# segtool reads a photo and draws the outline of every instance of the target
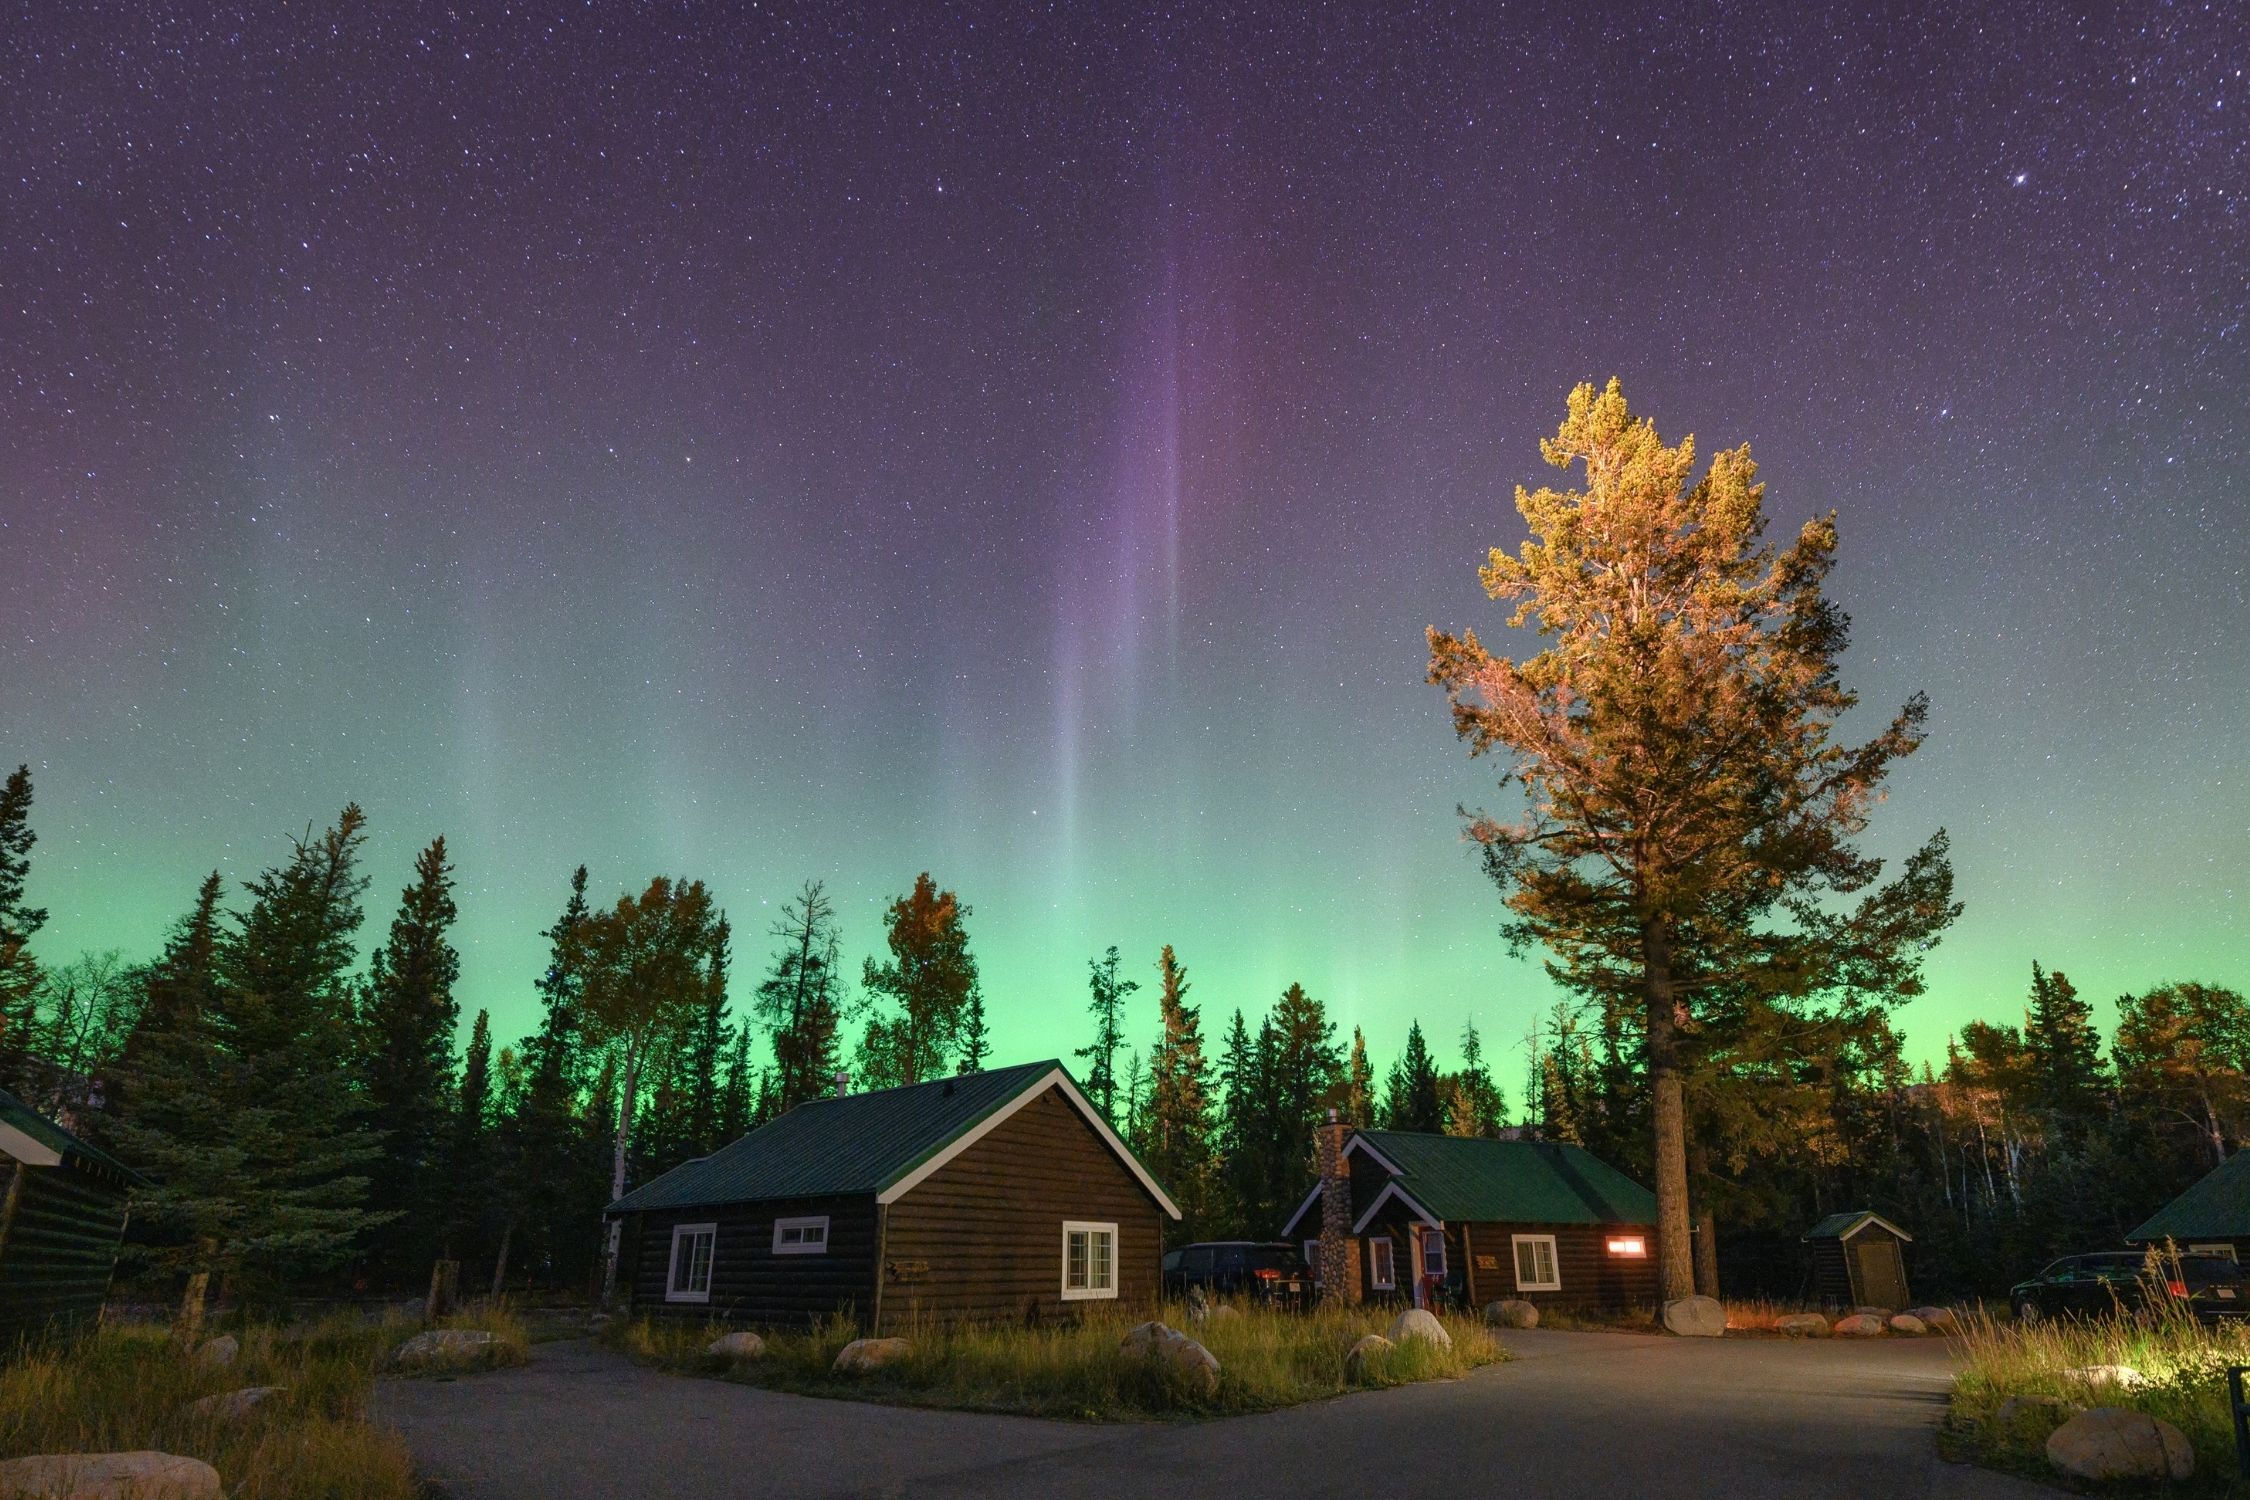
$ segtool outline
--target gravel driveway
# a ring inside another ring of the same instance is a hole
[[[455,1500],[718,1500],[722,1497],[997,1496],[1355,1500],[1410,1489],[1456,1497],[1781,1496],[1953,1497],[2054,1495],[2026,1482],[1938,1461],[1932,1436],[1952,1370],[1944,1341],[1700,1341],[1605,1333],[1514,1332],[1506,1338],[1517,1359],[1461,1379],[1351,1396],[1276,1413],[1197,1424],[1096,1426],[812,1399],[648,1371],[584,1340],[536,1346],[530,1367],[447,1382],[384,1382],[376,1410],[403,1431],[424,1474]]]

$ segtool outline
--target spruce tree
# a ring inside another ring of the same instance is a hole
[[[493,1282],[504,1285],[511,1258],[536,1274],[572,1279],[590,1251],[602,1201],[600,1188],[579,1192],[586,1175],[580,1170],[586,1127],[577,1107],[586,1069],[581,1034],[587,870],[581,865],[573,872],[568,900],[556,922],[543,934],[549,942],[549,959],[535,987],[542,1007],[539,1028],[519,1045],[523,1082],[519,1099],[499,1127],[496,1141],[495,1206],[501,1232]]]
[[[1375,1124],[1377,1102],[1372,1068],[1362,1030],[1355,1024],[1348,1060],[1344,1095],[1340,1113],[1344,1122],[1358,1128],[1368,1128]]]
[[[475,1016],[460,1075],[457,1095],[448,1114],[448,1130],[438,1176],[440,1191],[436,1221],[444,1235],[443,1248],[451,1257],[464,1258],[482,1246],[491,1208],[495,1150],[492,1127],[493,1095],[493,1055],[488,1011],[480,1008]]]
[[[722,1086],[716,1133],[720,1144],[729,1143],[745,1134],[751,1127],[761,1085],[750,1057],[751,1029],[746,1025],[735,1026]]]
[[[2104,1095],[2108,1081],[2090,1005],[2080,997],[2062,971],[2046,972],[2035,960],[2024,1037],[2035,1064],[2042,1095],[2041,1104],[2060,1130],[2077,1138],[2105,1111]]]
[[[1480,1036],[1473,1020],[1465,1021],[1460,1044],[1463,1064],[1447,1081],[1447,1108],[1445,1128],[1450,1135],[1490,1139],[1497,1138],[1505,1124],[1505,1099],[1500,1085],[1493,1077],[1485,1061]]]
[[[1160,1035],[1151,1053],[1148,1110],[1144,1131],[1146,1164],[1182,1209],[1182,1220],[1166,1232],[1176,1240],[1195,1240],[1207,1225],[1212,1210],[1213,1104],[1210,1066],[1204,1054],[1199,1011],[1186,1000],[1191,985],[1170,944],[1166,944],[1158,957]]]
[[[966,1075],[982,1071],[987,1064],[990,1046],[985,1004],[980,990],[972,992],[961,1022],[959,1039],[960,1057],[956,1069],[957,1075]]]
[[[1340,1098],[1344,1085],[1344,1060],[1322,1003],[1293,982],[1277,1001],[1260,1032],[1264,1060],[1263,1114],[1268,1125],[1270,1145],[1259,1211],[1250,1221],[1256,1234],[1269,1235],[1279,1228],[1279,1218],[1301,1198],[1315,1170],[1315,1132],[1329,1107]]]
[[[455,1117],[453,1058],[460,1015],[453,993],[460,962],[449,936],[458,911],[453,899],[454,873],[441,835],[421,851],[385,941],[373,956],[359,1026],[364,1045],[360,1070],[368,1117],[381,1134],[381,1154],[369,1165],[368,1208],[392,1219],[376,1236],[370,1252],[378,1272],[401,1284],[417,1284],[452,1226],[445,1206],[457,1196],[450,1182],[447,1132]]]
[[[1943,840],[1926,844],[1891,885],[1877,886],[1883,867],[1854,848],[1893,763],[1920,747],[1928,706],[1915,694],[1871,742],[1847,745],[1835,730],[1856,701],[1837,674],[1848,621],[1821,592],[1838,545],[1834,516],[1809,520],[1785,548],[1766,542],[1762,488],[1747,447],[1719,453],[1699,478],[1693,441],[1666,447],[1650,421],[1633,417],[1617,382],[1577,387],[1544,459],[1561,470],[1584,465],[1584,490],[1517,489],[1516,506],[1532,533],[1517,555],[1493,548],[1480,577],[1488,596],[1514,604],[1508,624],[1535,628],[1547,649],[1520,661],[1492,655],[1473,634],[1430,633],[1429,679],[1447,692],[1456,731],[1474,753],[1506,756],[1504,784],[1523,797],[1517,816],[1474,815],[1467,826],[1507,904],[1510,944],[1546,946],[1554,974],[1576,993],[1628,1010],[1648,1088],[1660,1297],[1691,1295],[1686,1088],[1697,1016],[1713,995],[1744,986],[1781,999],[1852,990],[1898,997],[1919,988],[1919,961],[1956,913]]]
[[[1244,1231],[1259,1210],[1269,1172],[1271,1142],[1267,1132],[1265,1070],[1260,1052],[1239,1008],[1233,1014],[1222,1046],[1219,1064],[1221,1099],[1218,1133],[1220,1189],[1223,1195],[1219,1223],[1229,1235]]]
[[[977,964],[969,948],[965,923],[972,910],[952,892],[939,889],[927,871],[917,876],[912,891],[890,905],[886,923],[886,960],[866,959],[861,984],[880,1009],[870,1018],[858,1050],[858,1067],[863,1087],[877,1088],[918,1083],[938,1075],[958,1050],[959,1033],[979,989]]]
[[[685,1049],[684,1084],[689,1094],[685,1114],[686,1156],[706,1156],[721,1144],[720,1119],[724,1103],[722,1069],[734,1046],[736,1028],[729,1019],[728,981],[731,958],[731,928],[722,915],[716,926],[706,967],[705,993]]]
[[[840,1061],[838,1035],[845,999],[837,916],[821,882],[808,879],[795,900],[785,904],[770,933],[777,943],[768,974],[755,991],[753,1013],[771,1039],[777,1113],[830,1094]]]
[[[22,1063],[26,1056],[32,999],[39,982],[39,969],[27,945],[46,920],[46,910],[28,906],[26,896],[31,850],[37,838],[28,821],[34,793],[27,765],[19,765],[0,788],[0,1084],[22,1086]]]
[[[1391,1130],[1432,1133],[1442,1132],[1446,1123],[1445,1108],[1440,1096],[1440,1078],[1417,1021],[1411,1024],[1404,1050],[1387,1075],[1383,1108],[1384,1127]]]
[[[1086,1095],[1113,1127],[1118,1123],[1118,1081],[1115,1057],[1124,1040],[1123,1001],[1140,987],[1136,981],[1119,978],[1119,949],[1112,944],[1101,957],[1089,961],[1090,1012],[1094,1023],[1094,1034],[1088,1046],[1076,1050],[1075,1056],[1086,1059]]]

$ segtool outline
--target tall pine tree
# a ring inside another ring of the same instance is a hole
[[[1143,1132],[1146,1163],[1183,1211],[1181,1221],[1167,1230],[1177,1240],[1195,1240],[1207,1226],[1212,1208],[1212,1083],[1201,1032],[1199,1010],[1186,1000],[1191,985],[1170,944],[1166,944],[1158,957],[1160,1034],[1151,1052],[1148,1107]]]
[[[453,993],[460,962],[449,935],[458,912],[453,898],[454,875],[442,835],[421,851],[383,945],[374,954],[360,1018],[363,1049],[360,1069],[368,1115],[382,1136],[381,1154],[368,1166],[368,1208],[391,1219],[375,1236],[370,1252],[377,1273],[404,1285],[417,1281],[452,1227],[442,1206],[454,1199],[447,1137],[455,1115],[453,1058],[460,1015]]]
[[[1411,1023],[1404,1050],[1387,1075],[1383,1107],[1384,1127],[1389,1130],[1434,1133],[1444,1130],[1447,1114],[1440,1093],[1440,1078],[1417,1021]]]
[[[1116,1055],[1124,1043],[1123,1001],[1140,987],[1136,981],[1119,978],[1119,949],[1112,944],[1101,957],[1089,961],[1090,1012],[1095,1029],[1089,1045],[1076,1050],[1074,1055],[1087,1060],[1085,1083],[1088,1098],[1115,1127],[1119,1122]]]
[[[770,932],[777,944],[767,975],[755,992],[752,1011],[771,1039],[778,1109],[784,1111],[831,1093],[840,1061],[838,1035],[846,997],[836,914],[820,880],[808,880],[795,900],[785,904]]]
[[[29,821],[33,789],[27,765],[19,765],[0,788],[0,1083],[22,1087],[22,1063],[26,1057],[33,999],[39,980],[39,968],[28,949],[28,942],[46,921],[46,910],[28,906],[26,899],[31,850],[37,840]]]

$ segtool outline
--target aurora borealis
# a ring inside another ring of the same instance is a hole
[[[25,8],[0,38],[0,760],[33,766],[40,954],[152,949],[208,868],[246,877],[351,798],[369,811],[372,939],[423,841],[444,832],[461,870],[462,1003],[511,1038],[529,1026],[545,927],[581,860],[605,895],[664,871],[709,880],[735,920],[737,992],[756,982],[770,913],[809,875],[831,880],[855,966],[886,902],[926,868],[969,901],[1000,1062],[1080,1044],[1087,958],[1115,942],[1145,987],[1160,943],[1175,943],[1208,1012],[1260,1008],[1297,979],[1387,1059],[1416,1016],[1444,1051],[1473,1014],[1517,1092],[1523,1031],[1552,998],[1535,959],[1509,959],[1453,809],[1493,799],[1423,678],[1425,624],[1501,629],[1474,576],[1485,547],[1522,539],[1511,501],[1576,380],[1616,374],[1667,435],[1755,445],[1777,525],[1838,509],[1853,683],[1873,716],[1928,690],[1932,742],[1899,772],[1869,844],[1897,855],[1947,826],[1966,908],[1903,1022],[1918,1057],[1970,1016],[2015,1017],[2035,956],[2099,999],[2176,978],[2250,985],[2250,107],[2245,16],[2227,6],[1862,8],[1132,7],[362,7],[212,20],[134,4]]]

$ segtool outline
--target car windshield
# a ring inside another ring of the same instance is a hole
[[[1249,1250],[1249,1266],[1252,1271],[1273,1271],[1285,1275],[1297,1274],[1302,1268],[1303,1263],[1296,1251],[1287,1247],[1275,1246],[1255,1246]]]

